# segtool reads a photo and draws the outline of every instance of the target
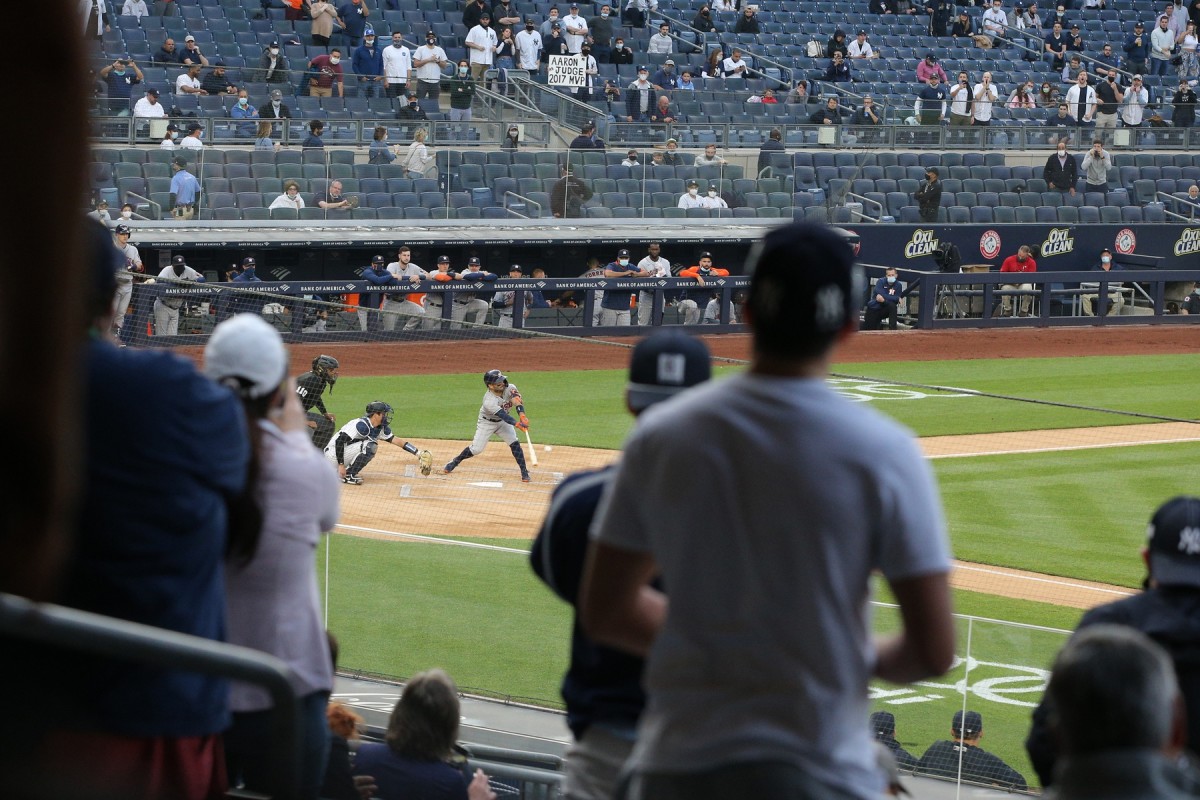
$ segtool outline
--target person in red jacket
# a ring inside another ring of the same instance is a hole
[[[1029,273],[1036,272],[1037,268],[1036,262],[1031,253],[1031,248],[1027,245],[1022,245],[1016,254],[1006,258],[1002,264],[1000,271],[1004,273]],[[1025,294],[1020,297],[1019,308],[1021,317],[1029,317],[1033,299],[1033,294]],[[1002,285],[1002,289],[1009,291],[1020,290],[1024,292],[1032,292],[1034,288],[1033,283],[1007,283]],[[1012,315],[1013,309],[1013,299],[1012,295],[1005,295],[1002,301],[1002,315]]]
[[[711,290],[703,288],[699,290],[689,290],[684,293],[684,298],[680,301],[679,306],[684,316],[684,324],[696,324],[700,322],[702,314],[712,294]],[[726,276],[730,274],[728,270],[714,267],[711,253],[706,251],[701,253],[697,264],[682,270],[678,273],[678,277],[695,279],[700,287],[705,287],[707,278],[711,277]]]

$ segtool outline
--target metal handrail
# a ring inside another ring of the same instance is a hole
[[[885,206],[877,201],[852,192],[846,192],[846,197],[855,199],[862,203],[869,204],[876,206],[880,209],[880,218],[872,218],[854,209],[849,209],[852,216],[857,216],[860,220],[879,223],[886,210]]]
[[[1156,198],[1163,198],[1168,202],[1164,202],[1164,211],[1166,215],[1177,218],[1186,222],[1190,222],[1200,215],[1200,204],[1189,201],[1161,191],[1156,191]],[[1193,217],[1188,217],[1171,210],[1170,206],[1180,204],[1193,208]]]
[[[162,218],[161,205],[155,201],[131,191],[127,191],[125,203],[129,201],[129,198],[133,198],[151,207],[154,215],[148,219],[159,220]]]
[[[506,190],[502,198],[504,202],[504,207],[510,214],[528,219],[535,218],[525,214],[521,214],[509,208],[508,199],[511,197],[515,198],[528,205],[536,206],[537,210],[536,217],[541,217],[542,213],[542,205],[538,202],[516,192],[510,190]]]
[[[0,593],[0,634],[32,642],[64,648],[72,651],[241,680],[261,686],[272,696],[271,732],[267,742],[279,798],[294,797],[300,760],[297,699],[291,684],[292,672],[284,662],[274,656],[248,648],[47,603],[35,603],[23,597]]]

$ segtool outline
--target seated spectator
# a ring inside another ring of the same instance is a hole
[[[674,138],[669,138],[665,144],[665,151],[662,155],[662,161],[664,165],[671,166],[679,166],[684,164],[684,155],[678,151],[678,141]]]
[[[180,63],[180,54],[176,47],[175,41],[168,36],[164,41],[160,48],[152,57],[152,63],[157,66],[174,66]]]
[[[298,211],[305,207],[305,200],[300,196],[299,185],[295,180],[289,179],[284,185],[282,193],[270,204],[269,209],[284,208],[290,208]]]
[[[359,746],[353,765],[354,775],[368,775],[373,778],[376,789],[372,796],[381,800],[403,800],[414,797],[435,797],[458,798],[465,796],[471,800],[495,800],[496,794],[490,788],[487,775],[478,768],[468,785],[460,767],[449,763],[455,754],[460,718],[460,706],[456,684],[443,670],[435,669],[414,675],[406,685],[389,719],[385,743],[365,743]]]
[[[209,66],[209,61],[200,50],[193,35],[189,34],[185,37],[185,44],[184,48],[180,53],[180,63],[185,65],[196,64],[203,66]]]
[[[954,713],[951,729],[952,740],[940,740],[931,745],[916,763],[916,774],[926,774],[955,779],[960,776],[963,780],[1021,791],[1027,790],[1027,783],[1024,777],[997,756],[982,749],[978,744],[983,734],[982,717],[977,711],[958,711]]]
[[[1018,85],[1010,96],[1006,104],[1006,108],[1015,109],[1024,108],[1031,109],[1036,107],[1036,101],[1034,95],[1034,87],[1032,82],[1027,81]]]
[[[615,65],[627,64],[631,66],[634,62],[634,53],[625,43],[623,38],[618,37],[615,41],[609,57],[609,62]]]
[[[216,96],[225,94],[232,95],[237,93],[237,88],[228,78],[226,74],[226,64],[222,61],[216,61],[209,73],[201,80],[201,89],[210,96]]]
[[[1077,120],[1069,114],[1069,107],[1065,102],[1059,104],[1056,112],[1049,116],[1045,123],[1046,127],[1053,127],[1072,128],[1077,126]]]
[[[679,75],[675,71],[675,63],[673,59],[667,59],[659,70],[652,77],[651,81],[658,89],[670,91],[679,88]]]
[[[268,103],[260,108],[260,119],[291,119],[292,117],[289,106],[283,102],[283,94],[281,90],[277,88],[270,91]]]
[[[832,59],[835,52],[840,52],[844,58],[849,55],[848,46],[845,40],[846,35],[844,31],[840,29],[836,29],[833,36],[828,41],[825,50],[825,58]]]
[[[722,66],[723,65],[724,55],[722,48],[718,46],[712,48],[709,52],[703,70],[703,74],[706,79],[716,79],[724,77]]]
[[[179,126],[175,122],[170,122],[164,131],[163,138],[160,142],[159,149],[171,151],[177,149],[176,140],[180,132]]]
[[[951,36],[956,39],[960,37],[973,37],[975,33],[972,21],[966,11],[961,11],[951,28]]]
[[[162,118],[166,116],[166,112],[163,106],[159,101],[159,93],[157,89],[151,87],[145,90],[145,96],[136,102],[133,109],[133,116],[136,118]]]
[[[742,51],[735,46],[732,50],[731,55],[722,62],[722,75],[727,79],[741,79],[753,77],[749,71],[749,65],[742,57]]]
[[[1184,798],[1193,796],[1194,777],[1181,768],[1187,729],[1184,704],[1171,658],[1163,648],[1139,630],[1121,625],[1108,624],[1088,628],[1072,638],[1056,656],[1046,693],[1046,702],[1054,708],[1051,723],[1062,757],[1054,783],[1058,800],[1116,800],[1135,797]]]
[[[639,159],[639,152],[635,149],[630,149],[627,153],[626,157],[622,162],[622,166],[633,168],[640,168],[644,166]]]
[[[1179,85],[1171,100],[1173,106],[1172,123],[1176,128],[1188,128],[1193,126],[1195,121],[1197,97],[1196,92],[1191,87],[1187,78],[1180,77]]]
[[[903,747],[896,737],[895,733],[896,729],[895,718],[891,712],[879,711],[871,714],[870,719],[870,726],[877,742],[881,743],[893,756],[897,765],[902,769],[912,770],[916,767],[917,759]]]
[[[837,97],[830,96],[827,100],[825,106],[821,107],[810,116],[809,120],[810,124],[819,125],[835,125],[842,124],[845,120],[847,112],[840,107]]]
[[[175,85],[177,97],[199,96],[208,94],[202,87],[199,75],[202,66],[198,64],[192,64],[184,72],[177,76]]]
[[[785,148],[782,141],[782,132],[780,128],[775,128],[770,131],[767,139],[761,146],[756,168],[756,174],[762,174],[765,168],[770,164],[771,156],[770,154],[774,152],[785,152]]]
[[[691,70],[684,70],[681,74],[677,89],[685,91],[696,91],[696,86],[693,80],[693,74]]]
[[[710,143],[705,146],[703,154],[695,157],[694,166],[699,167],[701,166],[726,165],[728,162],[716,152],[717,148],[716,144]]]
[[[229,113],[231,118],[244,120],[236,126],[237,136],[248,138],[253,137],[257,126],[253,121],[259,117],[259,111],[249,103],[248,92],[244,89],[240,89],[237,102],[231,109]]]
[[[270,121],[260,120],[257,124],[255,134],[255,144],[254,149],[261,151],[275,151],[280,149],[280,144],[272,139],[273,126]]]
[[[761,32],[759,22],[756,15],[757,7],[753,5],[746,5],[734,26],[734,33],[741,33],[758,34]]]
[[[315,200],[317,206],[328,211],[346,211],[352,208],[351,200],[342,193],[343,185],[340,180],[335,179],[330,183],[326,192],[317,194]]]
[[[686,185],[686,191],[679,198],[677,202],[677,207],[682,209],[699,208],[706,208],[704,198],[700,197],[698,180],[693,179],[689,179]]]
[[[916,65],[916,79],[918,83],[926,83],[932,75],[937,75],[941,83],[948,83],[948,77],[938,58],[934,53],[930,52]]]
[[[808,80],[800,79],[796,84],[793,90],[788,94],[787,103],[792,104],[805,104],[809,101],[808,84]]]
[[[1078,76],[1082,71],[1086,75],[1086,70],[1084,69],[1079,55],[1073,55],[1066,64],[1061,67],[1060,76],[1060,82],[1064,84],[1071,84],[1075,82]],[[1091,83],[1090,76],[1089,77],[1089,83]]]
[[[309,133],[301,143],[301,147],[307,149],[314,148],[324,149],[324,143],[322,138],[324,127],[324,122],[319,119],[314,119],[308,124]]]
[[[663,54],[672,53],[674,49],[674,40],[670,35],[670,28],[669,24],[664,22],[660,24],[658,33],[651,36],[648,42],[646,52],[649,54]]]
[[[829,64],[827,66],[823,78],[827,82],[833,83],[840,82],[848,82],[852,81],[849,63],[844,58],[840,52],[835,51]]]
[[[428,116],[419,103],[418,98],[414,95],[409,95],[406,104],[400,106],[396,114],[396,119],[401,120],[428,120]]]
[[[763,89],[762,94],[758,102],[761,102],[767,104],[778,104],[778,99],[773,88],[767,87]]]
[[[703,5],[691,21],[691,27],[697,31],[693,36],[695,44],[698,46],[702,44],[706,35],[714,35],[718,33],[714,18],[707,5]]]
[[[650,117],[651,122],[659,124],[667,124],[675,122],[677,116],[675,111],[671,108],[670,97],[665,94],[659,96],[656,106]]]
[[[728,208],[728,202],[721,197],[719,184],[711,183],[708,187],[706,196],[702,199],[706,208],[713,209]]]
[[[867,32],[864,30],[858,30],[855,41],[851,42],[848,47],[848,54],[850,59],[872,59],[880,56],[874,49],[867,39]]]
[[[1035,98],[1037,106],[1040,108],[1055,109],[1061,103],[1062,99],[1061,91],[1055,85],[1048,81],[1044,81],[1041,86]]]

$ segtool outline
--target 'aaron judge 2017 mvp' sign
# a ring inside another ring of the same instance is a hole
[[[586,61],[583,55],[551,55],[549,58],[547,84],[555,86],[582,87],[586,85]]]

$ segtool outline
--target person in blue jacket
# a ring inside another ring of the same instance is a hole
[[[361,96],[371,98],[384,93],[383,82],[383,50],[376,45],[376,37],[373,29],[368,25],[364,32],[363,44],[355,49],[352,56],[352,70],[358,77]]]
[[[897,279],[897,269],[890,268],[885,271],[885,275],[878,280],[871,291],[864,316],[863,330],[881,330],[883,320],[887,318],[890,331],[898,329],[898,307],[900,299],[906,295],[905,285]]]
[[[378,322],[371,324],[372,318],[378,318],[378,312],[383,296],[382,292],[372,291],[360,293],[357,315],[361,330],[365,332],[374,327],[378,327]],[[375,255],[368,266],[362,272],[362,279],[371,284],[380,286],[397,282],[395,278],[386,268],[386,261],[382,255]]]

